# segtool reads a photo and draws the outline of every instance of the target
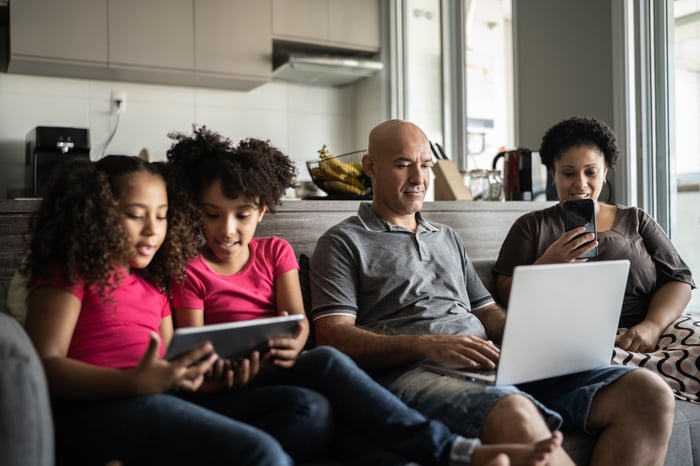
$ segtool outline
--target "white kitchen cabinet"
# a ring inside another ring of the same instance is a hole
[[[376,52],[380,49],[379,26],[379,0],[273,0],[272,9],[272,32],[275,39],[286,41],[371,52]]]
[[[327,17],[327,0],[273,0],[272,9],[272,28],[274,36],[296,40],[305,40],[315,42],[326,41],[328,36]]]
[[[267,80],[271,78],[272,68],[271,8],[271,0],[195,0],[194,20],[195,41],[195,70],[199,73]]]
[[[55,76],[180,85],[193,85],[220,89],[249,90],[271,80],[272,70],[271,0],[17,0],[12,3],[10,20],[11,46],[8,72]]]
[[[345,44],[350,44],[355,47],[372,50],[379,50],[380,44],[379,4],[377,0],[328,0],[328,15],[327,19],[329,39],[330,43]]]
[[[194,68],[194,39],[193,0],[109,0],[108,20],[109,30],[109,66],[128,66],[171,69],[192,72]]]
[[[10,10],[10,42],[11,46],[9,72],[31,72],[34,63],[42,62],[49,66],[54,66],[58,63],[71,63],[76,66],[106,67],[108,59],[107,32],[107,0],[66,0],[56,1],[34,0],[20,0],[12,2]]]

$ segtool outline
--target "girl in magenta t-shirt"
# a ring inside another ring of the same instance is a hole
[[[171,362],[161,358],[173,332],[167,292],[171,278],[183,275],[185,260],[197,250],[180,238],[186,225],[171,204],[162,172],[155,166],[136,157],[108,156],[95,163],[83,160],[63,162],[53,174],[40,206],[30,219],[31,240],[24,272],[29,276],[27,330],[44,365],[52,399],[58,464],[104,464],[115,458],[128,465],[257,464],[292,464],[292,460],[272,436],[241,422],[189,402],[178,394],[196,391],[216,358],[208,343]]]
[[[255,238],[256,228],[268,211],[272,211],[287,189],[295,186],[295,166],[291,160],[267,142],[254,139],[243,140],[236,147],[227,139],[202,127],[192,135],[174,134],[175,142],[168,152],[169,165],[173,167],[171,185],[182,188],[181,195],[190,199],[187,217],[193,220],[191,234],[204,238],[201,253],[187,264],[185,281],[173,283],[172,303],[177,326],[193,326],[290,314],[304,314],[297,260],[289,243],[277,237]],[[559,433],[535,445],[480,446],[478,440],[461,438],[453,434],[442,424],[428,419],[408,407],[372,379],[344,354],[327,346],[304,351],[309,333],[308,322],[305,318],[294,337],[269,341],[269,352],[261,356],[254,354],[246,361],[217,361],[217,375],[239,390],[283,384],[311,388],[328,399],[336,421],[333,453],[346,464],[405,464],[412,462],[423,464],[462,464],[472,460],[471,464],[484,465],[505,450],[513,464],[543,464],[562,441]]]

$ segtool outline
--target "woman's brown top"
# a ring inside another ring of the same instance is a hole
[[[680,281],[695,286],[690,270],[658,223],[642,210],[635,207],[618,206],[616,216],[611,229],[598,232],[598,258],[588,260],[606,260],[627,259],[631,262],[619,327],[629,327],[638,323],[645,317],[650,300],[656,289],[671,280]],[[531,264],[544,253],[547,248],[565,232],[564,216],[561,203],[549,208],[528,213],[520,217],[511,228],[503,243],[494,270],[498,274],[512,277],[514,266]]]

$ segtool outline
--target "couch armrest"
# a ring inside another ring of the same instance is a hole
[[[53,425],[47,385],[42,365],[25,331],[13,317],[4,313],[0,313],[0,388],[0,455],[3,465],[9,466],[30,465],[54,465],[54,446]]]

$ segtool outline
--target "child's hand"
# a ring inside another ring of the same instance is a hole
[[[218,391],[216,387],[222,386],[223,388],[227,388],[233,385],[233,377],[232,360],[224,359],[218,358],[204,376],[204,382],[199,391]]]
[[[173,361],[168,361],[159,357],[158,352],[160,340],[156,333],[151,332],[149,346],[139,363],[131,372],[133,380],[132,386],[135,394],[146,394],[161,393],[171,389],[194,391],[198,389],[204,380],[204,375],[212,366],[217,358],[210,343],[206,343]]]
[[[259,372],[261,367],[261,362],[260,353],[257,351],[253,351],[249,358],[243,358],[237,361],[234,366],[236,370],[235,371],[236,376],[233,380],[232,386],[245,386],[256,377]]]
[[[247,385],[258,373],[261,365],[259,352],[254,351],[249,358],[244,358],[237,361],[218,359],[209,371],[205,375],[205,381],[200,390],[202,392],[214,392]]]
[[[291,338],[283,338],[271,340],[267,343],[270,349],[269,354],[273,364],[282,367],[289,368],[293,366],[299,353],[303,350],[306,343],[306,336],[308,332],[303,331],[309,324],[304,320],[300,322],[296,332]],[[288,313],[284,311],[279,315],[287,315]]]

